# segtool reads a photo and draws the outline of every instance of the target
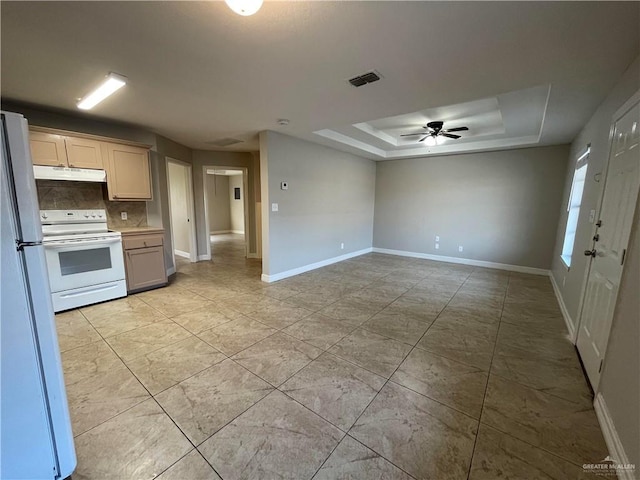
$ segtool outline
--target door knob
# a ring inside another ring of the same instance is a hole
[[[596,256],[596,250],[594,249],[590,250],[585,250],[584,253],[585,256],[590,256],[595,258]]]

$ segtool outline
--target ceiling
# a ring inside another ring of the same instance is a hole
[[[1,2],[1,97],[82,115],[135,124],[196,149],[244,151],[258,150],[258,131],[273,130],[377,160],[408,156],[570,142],[640,51],[640,2],[271,2],[267,0],[258,14],[247,18],[235,14],[222,2]],[[464,139],[437,147],[436,152],[397,140],[400,133],[417,131],[429,119],[445,120],[445,128],[463,123],[471,128]],[[88,113],[78,111],[74,105],[111,70],[129,77],[129,85]],[[384,77],[379,81],[355,89],[346,80],[374,69]],[[217,149],[211,142],[232,137],[244,142]],[[290,125],[278,126],[278,118],[290,119]]]
[[[421,111],[346,126],[336,129],[324,129],[313,133],[320,136],[359,150],[364,154],[371,154],[380,159],[390,159],[513,148],[539,144],[542,135],[547,105],[551,90],[550,84],[483,99],[447,106],[426,109]],[[424,127],[431,121],[444,121],[443,129],[467,127],[468,131],[456,132],[461,138],[453,139],[442,136],[437,137],[438,145],[431,146],[421,141],[426,138],[425,133],[430,131]],[[421,135],[409,137],[402,137],[403,133],[412,135],[417,132]]]

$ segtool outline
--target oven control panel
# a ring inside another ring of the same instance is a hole
[[[42,224],[64,224],[69,223],[73,224],[94,223],[104,223],[107,221],[106,212],[104,209],[95,209],[93,210],[40,210],[40,217]]]

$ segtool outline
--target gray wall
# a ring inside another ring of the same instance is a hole
[[[229,191],[229,176],[208,174],[206,176],[207,200],[207,212],[209,219],[209,228],[210,232],[226,232],[231,230]]]
[[[263,243],[263,274],[272,275],[371,247],[375,188],[375,165],[373,161],[273,132],[262,132],[260,137],[263,215],[263,237],[269,236]],[[271,212],[270,203],[279,203],[279,212]],[[280,190],[281,181],[288,181],[288,190]],[[342,241],[345,245],[344,251],[339,247]]]
[[[565,173],[564,193],[560,207],[560,218],[557,233],[556,245],[553,260],[552,274],[559,288],[562,297],[573,324],[576,323],[583,283],[588,265],[587,258],[579,253],[590,248],[595,226],[588,221],[590,210],[597,209],[602,194],[603,182],[596,182],[593,177],[598,173],[605,174],[609,151],[609,135],[612,117],[616,111],[640,88],[640,58],[637,58],[630,67],[573,142],[571,148],[571,160]],[[571,268],[567,269],[560,257],[567,218],[566,206],[568,201],[577,156],[583,151],[587,144],[591,144],[587,176],[579,218],[574,249]]]
[[[638,295],[640,288],[640,197],[637,204],[628,250],[628,254],[621,281],[601,379],[598,389],[604,398],[630,463],[640,466],[640,302]]]
[[[203,166],[218,166],[241,167],[247,167],[249,191],[247,197],[249,208],[249,225],[255,225],[256,205],[257,199],[255,193],[260,184],[260,177],[258,161],[254,154],[246,152],[227,152],[194,150],[192,159],[194,187],[198,252],[200,256],[205,255],[210,241],[209,232],[206,232],[205,221],[203,183],[204,179]],[[258,241],[255,228],[251,228],[248,233],[249,249],[250,254],[256,254]]]
[[[549,269],[551,264],[568,154],[568,145],[502,151],[377,162],[374,234],[373,247],[494,262],[513,265]],[[440,250],[435,249],[435,235],[440,237]],[[458,245],[463,245],[463,253],[458,252]]]

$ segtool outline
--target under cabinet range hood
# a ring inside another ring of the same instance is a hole
[[[35,165],[33,166],[35,179],[48,180],[60,180],[86,182],[106,182],[106,174],[105,170],[100,170],[77,168],[59,167]]]

